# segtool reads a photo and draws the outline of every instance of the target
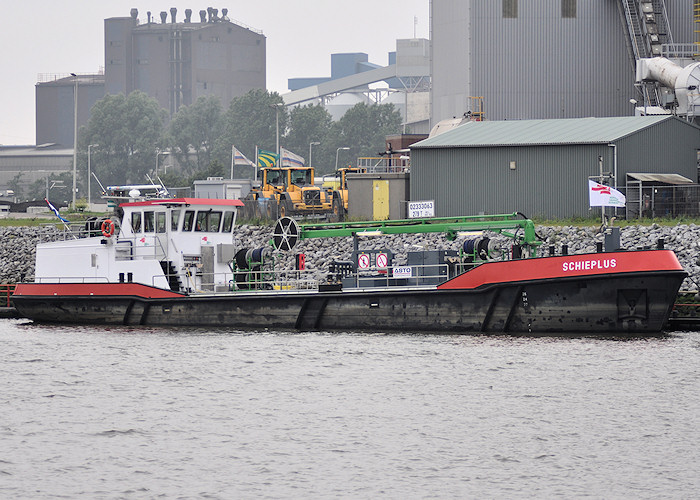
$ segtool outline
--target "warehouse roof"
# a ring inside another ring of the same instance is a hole
[[[413,144],[410,149],[442,147],[514,146],[551,145],[584,144],[609,143],[667,120],[679,119],[669,114],[659,116],[645,116],[563,119],[496,121],[475,121],[469,122],[441,134]]]

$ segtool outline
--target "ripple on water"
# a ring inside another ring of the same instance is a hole
[[[1,407],[0,494],[15,498],[138,498],[351,496],[358,497],[589,497],[689,498],[697,492],[700,439],[696,428],[700,405],[697,359],[700,333],[686,332],[652,339],[530,338],[342,333],[247,332],[199,329],[48,327],[4,319],[0,324],[3,353],[0,363]]]

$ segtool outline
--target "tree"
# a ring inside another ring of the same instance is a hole
[[[56,206],[66,206],[72,203],[72,171],[56,174],[51,174],[47,177],[36,180],[29,186],[27,200],[40,200],[46,197]]]
[[[187,185],[192,186],[195,180],[205,180],[210,177],[225,177],[226,171],[225,167],[219,162],[215,160],[205,168],[197,171],[192,174],[187,180]]]
[[[215,96],[199,97],[196,102],[189,106],[184,106],[174,115],[170,124],[168,141],[171,146],[171,150],[175,155],[179,165],[188,173],[205,168],[211,163],[214,146],[221,133],[223,113],[219,99]],[[192,161],[190,155],[191,151],[195,153],[196,160]]]
[[[107,95],[93,106],[87,126],[81,129],[79,151],[82,165],[87,163],[86,151],[89,144],[99,144],[92,156],[92,168],[103,184],[144,183],[146,174],[154,170],[156,158],[156,148],[162,144],[163,124],[166,118],[166,112],[160,106],[156,100],[139,91],[135,91],[128,95]],[[81,175],[87,176],[86,169],[82,169]]]
[[[23,195],[22,182],[22,173],[18,172],[8,183],[8,187],[14,192],[14,197],[17,199],[22,199]]]
[[[327,134],[331,127],[332,123],[332,117],[322,105],[308,105],[293,108],[290,113],[289,128],[283,140],[284,147],[306,158],[307,164],[311,161],[314,166],[324,165],[323,161],[328,161],[323,156],[321,152],[323,151],[319,146],[325,143]],[[313,142],[320,142],[313,150],[313,158],[307,158],[309,146]]]
[[[382,105],[359,103],[348,110],[341,119],[333,124],[326,137],[325,143],[321,145],[321,152],[326,163],[320,173],[330,173],[334,170],[337,147],[350,147],[349,151],[344,153],[345,157],[351,159],[350,163],[354,164],[357,157],[375,156],[385,151],[385,136],[399,133],[401,128],[401,116],[391,103]],[[347,164],[348,160],[344,160],[340,163]]]
[[[276,116],[279,112],[279,126],[280,136],[284,136],[287,126],[288,118],[287,111],[279,94],[275,92],[271,93],[263,89],[253,89],[244,95],[234,99],[224,115],[223,134],[217,139],[215,158],[225,165],[231,165],[231,150],[233,145],[254,162],[255,150],[256,146],[269,151],[276,151]]]

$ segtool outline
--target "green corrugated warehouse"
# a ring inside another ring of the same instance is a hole
[[[521,212],[530,217],[539,216],[553,218],[589,215],[587,178],[599,175],[599,157],[602,157],[603,171],[617,173],[617,187],[624,187],[628,173],[646,173],[679,174],[696,182],[698,174],[698,152],[700,148],[700,128],[674,116],[655,116],[507,121],[474,121],[411,145],[410,200],[435,200],[437,216],[449,216]]]

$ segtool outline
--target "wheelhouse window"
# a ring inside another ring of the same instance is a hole
[[[185,212],[185,213],[183,221],[183,226],[182,230],[185,231],[191,231],[193,227],[194,219],[194,211],[189,211],[189,210]]]
[[[200,231],[202,232],[207,230],[207,223],[209,212],[205,211],[198,211],[196,219],[195,231]]]
[[[218,212],[211,212],[209,217],[208,232],[219,232],[220,225],[221,223],[221,219],[222,213],[217,211]]]
[[[164,212],[157,212],[156,215],[156,232],[159,233],[165,233],[166,231],[166,213]]]
[[[195,231],[206,232],[218,232],[221,225],[222,213],[217,211],[206,210],[204,211],[198,211],[196,215]]]
[[[131,215],[131,223],[133,233],[137,233],[141,232],[141,212],[133,212]]]
[[[226,211],[224,214],[222,229],[222,232],[231,232],[233,225],[234,216],[234,212],[230,211]]]
[[[144,232],[154,232],[154,215],[155,215],[153,211],[145,211],[144,214]]]
[[[178,230],[181,211],[179,210],[172,210],[171,213],[171,229],[172,231],[176,231]]]

